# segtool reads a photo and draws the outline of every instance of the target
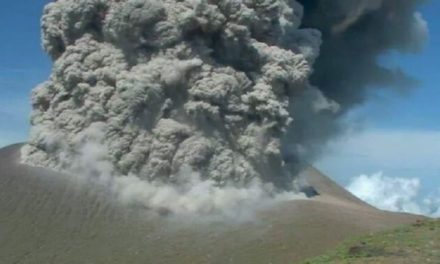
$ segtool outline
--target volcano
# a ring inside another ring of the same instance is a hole
[[[257,214],[253,221],[237,222],[217,221],[197,222],[151,213],[147,208],[120,205],[103,185],[86,184],[73,177],[66,177],[60,173],[45,169],[20,164],[20,145],[13,145],[0,150],[0,258],[2,263],[62,263],[66,264],[87,263],[177,263],[181,264],[216,263],[293,263],[321,253],[336,246],[341,241],[351,236],[393,228],[397,226],[414,222],[423,217],[411,215],[381,211],[370,206],[359,200],[315,169],[310,167],[301,173],[308,182],[315,193],[312,198],[282,202]]]
[[[42,47],[53,61],[51,74],[47,80],[33,90],[31,97],[30,134],[25,144],[8,147],[0,150],[0,263],[106,263],[177,263],[181,264],[216,263],[294,263],[336,246],[340,241],[355,235],[387,229],[413,222],[422,217],[381,211],[366,204],[305,163],[312,163],[323,153],[328,142],[344,132],[346,114],[370,98],[374,87],[410,88],[415,82],[402,71],[383,66],[380,57],[390,51],[419,52],[428,36],[427,23],[417,11],[420,0],[397,1],[295,0],[60,0],[47,3],[41,19]]]

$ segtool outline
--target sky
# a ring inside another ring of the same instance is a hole
[[[31,89],[49,77],[51,63],[48,57],[42,50],[40,43],[40,18],[44,4],[50,0],[33,0],[31,1],[4,1],[0,10],[0,36],[2,36],[2,41],[0,41],[0,146],[23,141],[27,138],[30,107],[29,97]]]
[[[368,102],[352,112],[348,118],[356,124],[356,129],[332,141],[322,157],[313,164],[345,187],[355,186],[358,181],[364,182],[368,179],[375,182],[381,179],[385,181],[396,183],[419,181],[417,200],[440,197],[440,108],[437,98],[440,94],[439,88],[440,78],[440,11],[440,1],[433,0],[420,9],[430,28],[430,39],[425,49],[421,54],[413,55],[392,53],[384,55],[382,59],[384,64],[402,68],[420,81],[420,85],[414,90],[398,93],[386,91],[373,94]],[[30,91],[49,77],[51,62],[40,46],[40,18],[43,6],[51,0],[33,0],[31,1],[4,1],[0,10],[0,35],[2,39],[0,43],[0,147],[26,140],[29,127]]]

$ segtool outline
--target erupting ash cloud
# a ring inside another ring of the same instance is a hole
[[[402,1],[396,0],[340,0],[336,1],[324,0],[302,0],[305,10],[303,27],[311,27],[319,29],[323,35],[323,42],[319,58],[315,64],[314,73],[310,82],[317,86],[328,97],[338,102],[345,111],[355,105],[363,102],[368,92],[368,88],[381,86],[392,87],[407,87],[414,84],[414,80],[406,76],[400,69],[388,69],[378,63],[378,57],[392,50],[403,52],[417,52],[421,50],[428,37],[428,28],[420,13],[415,11],[418,6],[425,1],[421,0]]]
[[[256,180],[271,183],[279,189],[291,189],[302,160],[316,155],[321,145],[339,130],[338,118],[356,104],[362,102],[370,85],[392,84],[406,80],[401,72],[385,69],[377,63],[377,57],[388,50],[412,51],[418,49],[426,34],[426,25],[414,10],[420,1],[380,1],[318,0],[314,1],[274,0],[60,0],[46,5],[42,20],[43,46],[54,61],[53,72],[49,80],[35,89],[32,98],[33,106],[31,135],[28,143],[22,150],[23,163],[61,170],[72,170],[90,144],[100,146],[99,157],[93,157],[111,166],[106,172],[115,175],[133,175],[147,182],[179,184],[183,170],[189,169],[218,186],[231,185],[245,187]]]
[[[379,58],[391,51],[410,53],[420,52],[428,37],[428,26],[416,9],[426,1],[420,0],[399,1],[395,0],[298,0],[304,7],[304,16],[301,28],[316,28],[322,33],[322,42],[320,53],[315,62],[312,76],[309,81],[313,86],[317,87],[328,100],[337,102],[340,110],[334,115],[326,115],[304,114],[304,111],[293,111],[295,122],[288,138],[300,143],[306,151],[308,158],[312,158],[321,152],[322,147],[328,139],[340,133],[344,129],[340,122],[340,117],[355,107],[363,103],[374,90],[379,88],[396,89],[407,89],[415,86],[418,82],[398,68],[387,68],[379,63]]]

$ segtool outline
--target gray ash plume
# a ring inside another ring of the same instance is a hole
[[[377,62],[378,56],[389,50],[410,51],[418,50],[426,35],[426,26],[415,10],[420,1],[382,1],[314,0],[310,1],[278,0],[108,0],[60,0],[46,5],[42,20],[43,46],[54,62],[51,78],[35,89],[32,96],[33,107],[31,137],[22,151],[23,163],[61,170],[71,170],[83,166],[78,162],[85,151],[96,154],[94,160],[107,162],[105,172],[116,175],[133,175],[148,182],[179,183],[186,168],[197,173],[204,180],[214,181],[218,187],[228,185],[245,186],[255,179],[273,184],[279,189],[291,189],[302,160],[315,157],[323,144],[340,130],[338,118],[364,99],[371,85],[392,85],[409,82],[403,73],[384,68]]]

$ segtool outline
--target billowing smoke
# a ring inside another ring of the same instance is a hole
[[[368,88],[377,87],[409,87],[414,85],[414,81],[399,69],[387,69],[378,62],[378,57],[391,51],[408,52],[417,52],[421,50],[428,36],[428,28],[420,13],[415,11],[418,6],[425,1],[421,0],[402,1],[398,0],[340,0],[336,1],[326,0],[305,0],[301,1],[305,8],[305,16],[303,26],[317,28],[322,32],[324,41],[321,47],[321,53],[314,67],[315,70],[310,82],[317,86],[326,96],[338,102],[344,110],[349,110],[352,106],[363,102],[368,93]]]
[[[428,37],[428,26],[416,9],[426,1],[420,0],[298,0],[304,7],[304,16],[301,28],[316,28],[322,33],[322,43],[319,56],[314,63],[314,70],[309,82],[319,89],[328,100],[337,102],[340,110],[334,115],[316,114],[305,114],[304,107],[292,113],[296,122],[287,139],[295,138],[295,143],[299,143],[307,153],[307,157],[312,159],[321,151],[323,146],[328,139],[341,133],[344,129],[343,125],[339,123],[341,117],[353,108],[365,102],[375,89],[385,89],[406,90],[417,85],[417,81],[398,68],[387,68],[380,63],[380,57],[392,52],[414,53],[421,50]]]
[[[133,173],[147,180],[175,181],[182,167],[189,166],[207,179],[213,179],[221,185],[231,181],[243,186],[257,177],[284,186],[294,177],[286,167],[281,151],[281,139],[292,122],[289,106],[293,96],[309,89],[308,82],[314,58],[318,55],[319,32],[309,29],[299,30],[303,9],[298,5],[290,5],[285,1],[219,1],[215,4],[210,1],[164,1],[142,0],[112,1],[89,0],[71,1],[65,0],[52,3],[47,6],[42,20],[44,48],[54,59],[53,73],[50,80],[34,91],[33,98],[32,135],[28,146],[23,150],[25,162],[58,169],[68,168],[82,146],[91,142],[97,142],[107,148],[107,154],[118,173],[125,175]],[[293,47],[303,48],[308,52],[294,51]],[[292,39],[284,46],[286,38]]]
[[[338,119],[354,105],[363,101],[370,85],[389,85],[408,81],[401,72],[385,69],[377,63],[378,56],[389,50],[412,51],[419,48],[426,35],[426,28],[420,16],[414,11],[419,1],[346,1],[242,0],[58,0],[47,5],[42,19],[43,47],[54,60],[53,71],[49,80],[35,89],[33,95],[32,131],[28,144],[21,150],[24,163],[61,170],[72,170],[89,145],[100,146],[99,157],[93,158],[109,164],[108,174],[121,176],[134,175],[141,180],[166,184],[180,184],[183,170],[191,169],[203,181],[213,182],[215,186],[248,186],[256,181],[273,184],[277,189],[291,189],[302,160],[313,158],[326,141],[340,130]]]

